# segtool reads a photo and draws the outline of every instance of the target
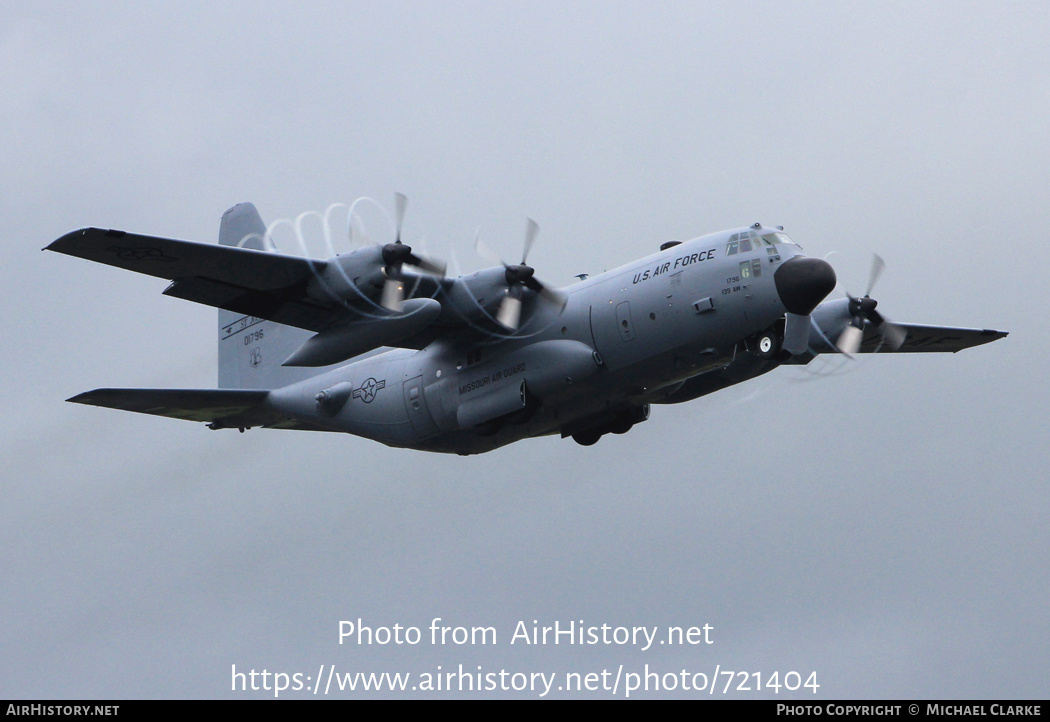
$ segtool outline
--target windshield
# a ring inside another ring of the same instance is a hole
[[[762,236],[763,240],[772,245],[776,245],[784,243],[794,245],[794,242],[784,233],[776,232],[778,233],[769,233]]]
[[[777,245],[786,244],[797,245],[783,232],[770,232],[760,235],[752,231],[745,231],[731,235],[728,241],[725,255],[733,255],[739,253],[747,253],[753,250],[757,250],[765,246],[773,254],[772,247]]]

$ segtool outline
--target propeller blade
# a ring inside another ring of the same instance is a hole
[[[894,351],[898,350],[903,344],[907,336],[907,332],[901,327],[891,322],[885,322],[881,328],[882,334],[888,346]]]
[[[509,329],[516,331],[519,327],[522,303],[515,295],[508,291],[507,295],[503,299],[498,310],[496,319],[500,324]]]
[[[414,254],[407,262],[425,272],[429,274],[443,278],[447,269],[447,264],[441,261],[425,258]]]
[[[358,216],[351,216],[348,225],[348,241],[351,248],[360,247],[365,247],[373,245],[377,245],[372,239]]]
[[[479,227],[475,233],[474,244],[475,252],[478,256],[495,265],[501,265],[505,267],[508,265],[501,258],[501,257],[480,240]]]
[[[850,323],[840,335],[836,343],[840,352],[849,357],[853,358],[859,350],[863,337],[863,330]]]
[[[537,280],[532,279],[535,286],[528,284],[529,288],[537,292],[538,297],[549,303],[558,307],[559,311],[564,309],[567,303],[567,297],[559,292],[544,285]]]
[[[886,318],[876,309],[878,302],[870,297],[871,292],[886,267],[885,261],[877,254],[873,254],[872,264],[866,294],[862,297],[855,297],[847,293],[850,300],[849,311],[852,317],[849,324],[841,334],[836,343],[839,351],[851,358],[857,353],[863,340],[865,321],[880,331],[881,343],[895,351],[904,343],[907,333],[904,329]]]
[[[396,313],[401,313],[404,299],[404,284],[402,280],[388,277],[384,283],[381,299],[381,306]]]
[[[810,316],[794,314],[789,312],[785,316],[785,323],[784,338],[780,347],[793,355],[800,355],[808,349],[810,332]]]
[[[869,281],[865,296],[869,296],[878,279],[881,275],[886,266],[884,260],[877,254],[873,254],[872,266],[869,275]]]
[[[565,308],[567,299],[564,295],[547,287],[534,276],[536,270],[524,263],[539,232],[539,226],[532,218],[527,219],[526,233],[521,264],[508,264],[481,241],[477,230],[474,241],[476,254],[504,266],[507,291],[497,311],[496,319],[503,327],[517,331],[521,322],[524,288],[534,292],[539,300],[557,307],[559,312]]]
[[[907,333],[905,329],[880,315],[877,320],[873,319],[873,321],[880,332],[884,343],[894,351],[898,350],[906,339]]]
[[[404,194],[396,193],[395,196],[395,200],[396,238],[395,243],[400,243],[402,226],[407,204],[407,198]]]
[[[406,264],[416,267],[426,273],[443,278],[446,270],[446,264],[440,261],[426,258],[412,252],[411,246],[404,244],[401,240],[403,222],[407,205],[407,196],[398,192],[395,196],[395,208],[396,238],[393,243],[388,243],[382,246],[383,261],[387,267],[387,277],[396,278],[400,276],[402,264]]]
[[[528,218],[527,221],[526,234],[521,263],[523,266],[526,262],[526,259],[537,236],[539,231],[539,227],[535,220]]]

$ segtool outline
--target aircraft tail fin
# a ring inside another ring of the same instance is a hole
[[[218,315],[218,384],[220,389],[271,389],[290,384],[308,377],[313,372],[303,368],[282,367],[282,363],[311,336],[312,332],[252,316],[220,309]],[[240,203],[227,210],[222,217],[219,234],[220,245],[241,247],[264,252],[275,252],[267,236],[267,229],[256,207],[250,203]]]
[[[230,208],[224,213],[220,223],[219,241],[220,245],[242,247],[257,250],[271,250],[266,239],[267,229],[256,207],[251,203],[240,203]]]

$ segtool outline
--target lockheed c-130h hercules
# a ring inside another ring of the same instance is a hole
[[[756,224],[662,245],[656,253],[556,291],[541,282],[525,261],[538,227],[529,221],[522,261],[455,277],[445,276],[445,265],[415,253],[400,237],[406,201],[398,195],[395,242],[367,246],[323,260],[279,254],[253,204],[234,205],[222,218],[218,246],[93,228],[74,231],[51,243],[47,249],[171,280],[164,294],[218,307],[219,389],[98,389],[68,399],[73,402],[204,422],[212,429],[258,427],[346,432],[396,447],[461,454],[481,453],[529,437],[558,434],[589,446],[608,433],[621,434],[648,418],[651,405],[685,402],[769,372],[781,364],[807,364],[821,353],[954,352],[1007,336],[1000,331],[893,323],[881,315],[869,293],[883,266],[877,256],[865,296],[824,301],[837,284],[833,267],[823,259],[806,257],[783,229]]]

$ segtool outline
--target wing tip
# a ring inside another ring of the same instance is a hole
[[[96,389],[91,391],[83,392],[67,399],[65,401],[70,403],[91,404],[90,397],[101,389]]]
[[[73,255],[64,247],[69,243],[73,242],[90,234],[100,234],[111,237],[118,238],[128,234],[126,231],[114,229],[103,229],[92,227],[85,227],[68,232],[56,239],[42,249]]]
[[[996,341],[1008,336],[1010,332],[991,329],[981,329],[976,335],[974,342],[966,346],[961,347],[952,351],[952,353],[957,353],[964,350]]]

